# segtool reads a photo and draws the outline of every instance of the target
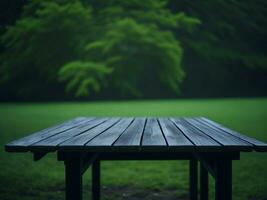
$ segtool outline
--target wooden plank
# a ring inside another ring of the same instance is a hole
[[[161,127],[163,133],[169,146],[189,147],[191,147],[195,145],[183,134],[181,130],[176,127],[173,123],[173,122],[166,118],[160,118],[159,121],[159,123]]]
[[[141,140],[145,125],[146,121],[146,119],[144,118],[136,118],[130,125],[123,133],[114,144],[114,146],[140,146],[141,142]]]
[[[215,189],[215,200],[232,200],[232,160],[228,159],[218,159],[216,162],[216,170]]]
[[[198,200],[198,160],[196,159],[191,159],[189,162],[189,174],[190,172],[189,177],[190,189],[189,187],[190,193],[190,200]]]
[[[81,155],[76,155],[71,158],[66,160],[65,161],[65,199],[68,200],[82,200],[83,192],[82,188],[83,184],[82,173],[83,170],[82,161]]]
[[[119,122],[120,119],[118,118],[109,118],[109,119],[100,125],[92,129],[81,134],[66,141],[58,145],[58,149],[62,150],[67,149],[65,150],[74,149],[72,150],[80,149],[84,149],[84,145],[97,136],[106,130],[110,128],[114,125]]]
[[[254,145],[254,149],[257,151],[267,151],[267,144],[254,138],[249,137],[245,135],[239,133],[235,131],[225,127],[221,125],[220,124],[206,118],[202,117],[200,118],[196,118],[200,121],[205,124],[209,126],[223,131],[230,134],[247,142],[253,145]]]
[[[200,167],[200,200],[209,200],[209,180],[208,171],[201,162]]]
[[[143,135],[142,142],[142,147],[151,146],[167,146],[167,144],[164,137],[159,125],[159,124],[156,118],[148,118],[147,121]]]
[[[131,123],[133,120],[133,118],[124,118],[116,124],[114,126],[100,134],[96,137],[87,143],[86,146],[111,146],[127,128]]]
[[[28,151],[27,147],[34,143],[38,142],[44,139],[57,134],[76,127],[86,121],[89,121],[93,119],[94,118],[76,118],[74,119],[61,124],[42,130],[30,135],[17,140],[11,142],[5,145],[6,152],[7,151]]]
[[[101,172],[100,167],[101,169],[100,161],[101,160],[97,159],[93,162],[92,169],[92,181],[91,183],[92,187],[91,192],[92,190],[92,200],[100,200],[101,194]]]
[[[211,127],[206,125],[206,124],[201,123],[195,119],[185,118],[184,118],[186,121],[199,130],[215,140],[219,143],[223,145],[225,149],[229,150],[233,150],[246,151],[252,150],[252,145],[242,140],[218,129],[211,128]]]
[[[202,132],[200,131],[184,120],[179,118],[171,118],[171,122],[172,120],[178,128],[182,131],[191,142],[195,144],[195,149],[200,151],[205,150],[205,151],[212,150],[212,151],[217,150],[219,151],[222,150],[222,145],[217,142]]]
[[[97,118],[82,124],[74,128],[55,135],[47,138],[39,142],[32,144],[30,148],[32,150],[36,149],[45,148],[46,150],[51,149],[55,149],[55,147],[61,143],[65,142],[65,141],[78,135],[83,133],[84,132],[88,131],[101,124],[108,119],[105,118]]]

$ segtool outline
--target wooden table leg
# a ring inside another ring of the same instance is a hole
[[[92,167],[92,200],[100,200],[100,161],[101,160],[97,159],[93,162]]]
[[[191,159],[190,162],[190,200],[197,200],[198,198],[198,163],[197,159]]]
[[[208,200],[208,172],[202,164],[200,166],[200,200]]]
[[[216,171],[216,176],[215,185],[216,193],[215,191],[216,200],[232,200],[232,161],[230,160],[222,160],[224,161],[219,161],[217,162]]]
[[[82,200],[82,167],[81,163],[79,159],[72,159],[74,160],[69,160],[65,161],[65,179],[66,189],[66,200]]]

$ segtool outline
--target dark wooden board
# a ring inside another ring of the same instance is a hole
[[[109,129],[108,129],[100,134],[96,137],[87,143],[86,146],[111,146],[127,128],[131,123],[133,120],[133,118],[124,118],[119,121],[119,122]]]
[[[114,146],[120,146],[127,147],[132,146],[137,147],[135,146],[140,146],[141,142],[141,140],[145,125],[146,121],[146,119],[144,118],[136,118],[130,125],[123,133],[114,144]]]
[[[199,130],[215,140],[216,141],[224,146],[225,149],[230,150],[238,150],[247,151],[252,150],[252,146],[253,147],[250,143],[244,141],[225,132],[218,129],[215,129],[211,127],[199,122],[198,120],[189,118],[185,118],[186,121]]]
[[[30,135],[17,140],[11,142],[5,145],[5,149],[8,151],[28,151],[28,146],[47,138],[57,134],[71,129],[76,127],[84,122],[92,120],[94,118],[85,118],[79,117],[81,118],[76,118],[72,120],[70,120],[64,123],[42,130]]]
[[[222,145],[217,142],[202,132],[200,131],[184,120],[180,118],[171,118],[171,119],[179,129],[183,132],[186,137],[190,139],[191,142],[195,145],[195,149],[198,150],[222,150]]]
[[[218,123],[215,122],[203,117],[196,119],[200,121],[210,127],[217,128],[215,129],[221,130],[225,132],[243,140],[253,145],[255,150],[258,151],[267,151],[267,144],[254,138],[249,137],[243,134],[241,134],[233,130],[223,126]]]
[[[167,144],[164,137],[158,122],[156,118],[148,118],[147,121],[143,135],[142,142],[142,147],[159,146],[167,146]]]
[[[85,132],[90,130],[99,125],[100,125],[108,119],[104,118],[96,118],[73,128],[68,130],[52,136],[38,142],[31,145],[29,146],[30,150],[38,149],[42,149],[44,148],[53,150],[58,145],[68,140]]]
[[[169,146],[180,147],[180,148],[185,147],[191,147],[195,145],[184,135],[182,131],[175,126],[173,122],[166,118],[161,118],[159,119],[158,120],[160,125],[163,133]]]
[[[108,118],[84,117],[74,119],[58,125],[39,131],[33,134],[9,143],[5,147],[6,151],[20,152],[27,151],[32,151],[38,153],[44,153],[55,150],[64,151],[79,151],[102,152],[113,152],[118,151],[122,153],[128,151],[144,152],[148,150],[154,152],[177,152],[181,151],[186,152],[213,152],[230,151],[232,152],[258,150],[256,151],[267,151],[267,144],[258,140],[246,136],[238,133],[217,123],[205,118]]]
[[[96,137],[113,126],[120,121],[120,118],[109,118],[108,120],[98,126],[94,127],[94,128],[68,140],[60,144],[59,143],[58,149],[64,150],[65,149],[84,149],[85,144],[89,142]]]

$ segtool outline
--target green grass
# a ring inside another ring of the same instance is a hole
[[[267,99],[230,99],[208,100],[138,101],[116,102],[78,103],[13,104],[0,104],[0,144],[3,148],[4,144],[12,140],[49,126],[77,116],[173,116],[205,116],[232,128],[240,132],[267,142]],[[0,153],[0,200],[64,199],[64,166],[62,162],[57,162],[55,154],[51,154],[47,156],[39,162],[33,162],[31,153],[16,154],[6,153],[3,149]],[[183,196],[187,193],[188,187],[188,166],[186,161],[150,161],[152,162],[144,161],[139,162],[135,161],[119,161],[115,162],[102,162],[102,185],[113,188],[133,188],[148,193],[151,191],[172,190],[177,189],[177,196]],[[234,161],[233,184],[234,200],[260,200],[267,199],[267,154],[261,153],[241,153],[241,161]],[[90,178],[90,169],[84,176],[85,191],[85,195],[89,196]],[[105,195],[104,199],[122,199],[121,194],[116,193],[115,189],[109,196]]]

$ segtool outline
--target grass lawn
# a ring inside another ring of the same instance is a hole
[[[116,102],[66,103],[10,104],[0,104],[0,144],[3,148],[0,152],[0,200],[31,200],[35,199],[44,200],[64,199],[64,166],[62,162],[57,162],[55,154],[51,154],[38,162],[33,162],[31,153],[13,154],[4,152],[4,144],[12,140],[49,126],[77,116],[183,116],[205,116],[248,135],[267,142],[267,98],[259,99],[229,99],[207,100],[179,100],[139,101]],[[122,161],[110,162],[106,161],[101,163],[102,173],[102,190],[104,194],[103,199],[183,199],[187,199],[188,183],[188,162],[182,161]],[[261,153],[241,153],[241,161],[234,161],[233,184],[234,200],[267,200],[267,154]],[[85,199],[90,199],[90,169],[84,176]]]

